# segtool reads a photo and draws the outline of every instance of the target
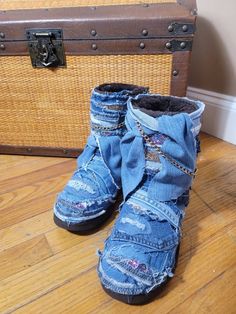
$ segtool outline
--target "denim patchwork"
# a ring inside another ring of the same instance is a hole
[[[181,234],[181,226],[184,215],[184,210],[189,201],[189,192],[195,172],[196,162],[196,157],[198,149],[197,137],[200,130],[200,118],[204,109],[204,104],[200,102],[195,102],[186,98],[168,97],[157,95],[140,95],[134,98],[130,98],[128,102],[128,111],[125,119],[127,131],[121,142],[122,166],[121,172],[124,201],[118,218],[110,236],[106,241],[104,251],[100,253],[98,272],[103,287],[115,297],[127,303],[135,302],[132,297],[146,295],[155,290],[173,276]]]
[[[87,144],[82,154],[79,156],[77,161],[78,167],[64,189],[58,196],[54,208],[54,218],[56,223],[60,226],[69,230],[76,231],[80,229],[80,226],[87,224],[85,229],[91,229],[96,227],[96,219],[106,218],[109,212],[111,213],[111,206],[115,201],[117,193],[121,186],[121,164],[120,139],[124,136],[126,129],[124,122],[125,116],[127,109],[127,101],[130,96],[135,96],[141,93],[145,93],[149,90],[145,88],[132,85],[114,83],[112,84],[103,84],[93,90],[91,98],[91,108],[90,112],[91,122],[91,133],[88,139]]]

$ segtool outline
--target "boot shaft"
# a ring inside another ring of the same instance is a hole
[[[122,168],[123,188],[125,198],[130,193],[136,189],[140,182],[144,180],[144,175],[148,180],[148,196],[159,201],[168,201],[179,198],[190,188],[195,172],[197,149],[197,143],[196,138],[200,130],[201,124],[200,120],[204,108],[204,104],[198,101],[194,101],[184,98],[155,95],[137,95],[139,96],[128,100],[128,111],[126,117],[126,126],[128,130],[121,143],[121,147],[123,163]]]
[[[121,164],[120,143],[121,137],[125,134],[126,130],[124,121],[127,109],[127,102],[130,96],[136,96],[140,93],[147,93],[149,89],[142,87],[119,83],[113,83],[109,84],[104,84],[97,87],[93,90],[91,98],[91,133],[88,139],[86,148],[82,154],[78,157],[78,166],[83,166],[87,167],[88,163],[93,159],[101,159],[106,166],[114,182],[115,188],[120,188],[120,176]]]
[[[123,135],[124,127],[124,121],[127,109],[127,102],[129,97],[134,97],[140,94],[148,92],[148,88],[138,86],[129,84],[115,83],[109,84],[103,84],[97,87],[92,91],[91,100],[90,116],[91,118],[91,129],[93,134],[96,135],[108,136],[111,135]]]

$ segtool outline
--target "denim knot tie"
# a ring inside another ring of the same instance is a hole
[[[196,148],[193,134],[191,130],[192,124],[191,118],[188,114],[182,113],[174,116],[161,116],[157,118],[153,118],[153,124],[156,128],[155,130],[148,128],[142,122],[142,127],[146,135],[151,137],[154,134],[158,133],[165,136],[165,142],[160,146],[162,152],[173,159],[180,165],[190,171],[194,172],[195,166]],[[124,198],[126,200],[128,195],[138,187],[144,175],[146,167],[145,151],[146,143],[137,127],[137,121],[143,121],[130,111],[126,117],[126,123],[128,131],[121,141],[122,169],[121,173]],[[160,201],[167,201],[176,199],[191,187],[192,177],[186,174],[163,157],[156,152],[160,161],[160,167],[158,172],[153,176],[148,189],[148,193],[149,197],[154,198]]]
[[[116,135],[111,135],[106,137],[98,137],[94,135],[90,135],[88,139],[86,148],[83,152],[78,159],[78,166],[81,167],[86,165],[91,159],[96,154],[100,155],[111,174],[117,187],[120,187],[121,182],[120,181],[121,171],[120,169],[121,165],[120,142],[120,136]]]
[[[122,157],[123,157],[121,174],[123,183],[123,190],[124,200],[126,200],[127,196],[136,188],[141,181],[143,177],[145,169],[145,156],[143,139],[137,129],[129,130],[123,138],[121,142],[120,148]]]

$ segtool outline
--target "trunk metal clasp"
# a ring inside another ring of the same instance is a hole
[[[62,30],[58,29],[49,30],[47,29],[31,29],[26,31],[28,42],[29,51],[31,59],[32,66],[36,68],[47,68],[64,67],[66,64],[65,60],[65,56],[62,38]]]

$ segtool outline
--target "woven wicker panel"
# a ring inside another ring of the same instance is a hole
[[[47,0],[0,0],[0,10],[24,9],[43,8],[75,7],[82,6],[91,6],[114,5],[128,4],[151,3],[176,3],[176,0],[147,0],[143,1],[137,0],[86,0],[88,1],[82,0],[51,0],[53,1]]]
[[[119,55],[117,56],[75,56],[67,57],[67,68],[54,70],[32,68],[29,57],[1,57],[0,69],[1,77],[0,86],[1,90],[0,113],[1,120],[0,127],[0,144],[11,145],[57,147],[82,148],[86,141],[89,130],[89,100],[92,88],[97,85],[106,82],[117,82],[130,83],[149,86],[152,92],[158,92],[162,94],[169,94],[170,88],[172,61],[172,55]]]

